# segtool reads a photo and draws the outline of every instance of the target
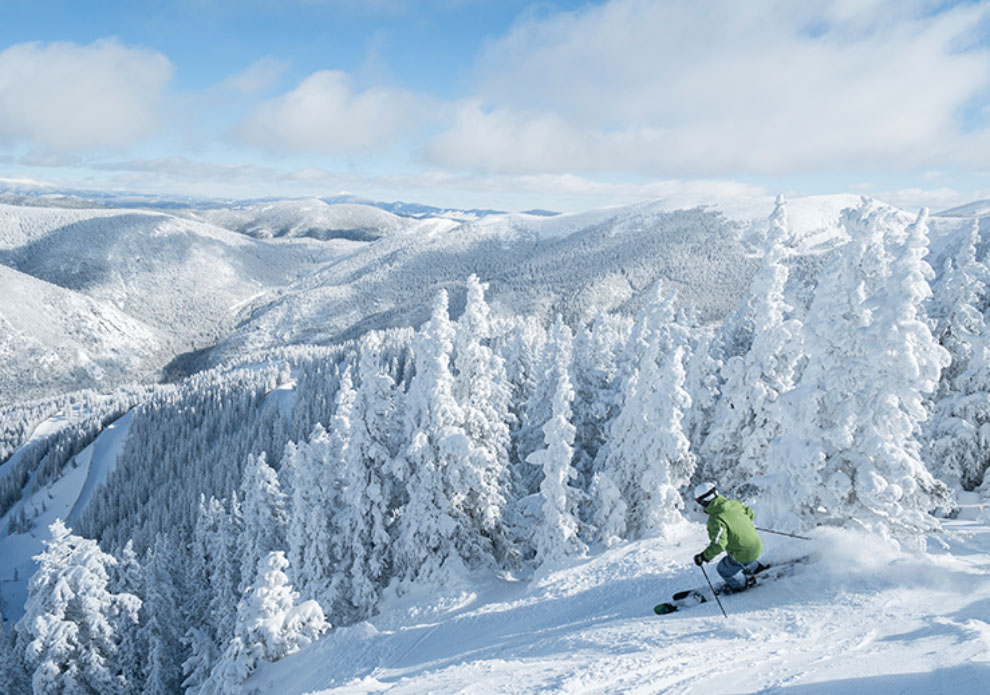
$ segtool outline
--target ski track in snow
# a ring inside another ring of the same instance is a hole
[[[765,557],[787,558],[817,546],[826,558],[799,574],[723,600],[728,620],[712,602],[659,618],[651,607],[677,590],[704,584],[690,558],[706,537],[700,523],[679,528],[674,540],[651,539],[624,545],[528,582],[499,582],[462,597],[462,604],[443,613],[416,612],[437,596],[397,602],[368,623],[337,629],[312,646],[275,664],[263,666],[244,686],[244,692],[326,695],[453,693],[575,693],[618,693],[830,695],[848,693],[942,695],[985,692],[990,676],[990,527],[977,521],[947,521],[950,549],[930,548],[928,553],[898,551],[877,540],[845,531],[819,531],[814,542],[768,539]]]

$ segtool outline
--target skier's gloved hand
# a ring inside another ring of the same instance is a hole
[[[698,553],[693,558],[696,565],[700,566],[707,561],[703,553]]]

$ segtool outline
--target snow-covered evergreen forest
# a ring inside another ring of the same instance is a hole
[[[204,370],[167,384],[132,385],[5,405],[0,412],[0,545],[16,562],[1,571],[7,600],[0,691],[12,693],[174,693],[234,695],[258,668],[379,613],[388,603],[497,576],[524,581],[630,541],[661,537],[683,521],[692,485],[707,478],[759,510],[760,523],[799,534],[823,526],[852,528],[919,549],[956,513],[958,491],[978,492],[990,505],[990,353],[987,218],[933,218],[864,199],[840,212],[824,242],[797,233],[788,201],[779,198],[771,216],[720,247],[705,240],[732,230],[715,211],[684,211],[585,226],[580,234],[529,243],[536,258],[508,280],[513,255],[502,251],[490,273],[471,272],[465,259],[407,287],[420,303],[373,307],[322,332],[312,324],[300,327],[283,348],[250,340],[248,330],[284,325],[318,296],[342,306],[344,281],[323,293],[288,292],[267,314],[255,313]],[[58,521],[52,518],[59,496],[52,490],[79,462],[113,424],[126,425],[102,479]],[[423,255],[403,251],[398,236],[372,237],[396,267],[411,259],[415,273],[446,259],[426,240]],[[659,257],[670,245],[642,246],[641,238],[674,225],[683,255]],[[14,540],[47,533],[43,551],[33,563],[16,555]],[[614,245],[601,275],[586,274],[603,238]],[[338,272],[358,273],[352,254],[300,281]],[[721,265],[738,269],[736,291],[711,270]],[[305,333],[347,339],[302,345]],[[569,272],[593,278],[576,289],[565,283]],[[553,277],[528,282],[553,264]],[[368,331],[368,315],[387,319]],[[481,253],[509,241],[489,239]],[[435,226],[430,236],[457,233]]]

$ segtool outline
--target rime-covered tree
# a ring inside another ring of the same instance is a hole
[[[859,209],[846,211],[842,219],[851,239],[823,272],[805,325],[808,363],[797,388],[783,396],[784,432],[768,449],[768,501],[778,501],[771,514],[787,524],[853,523],[912,542],[938,525],[927,512],[946,503],[947,490],[933,479],[920,460],[919,425],[927,416],[922,397],[935,389],[948,357],[921,318],[920,309],[930,293],[931,270],[924,260],[927,250],[927,221],[925,211],[905,230],[894,211],[867,200]]]
[[[929,468],[936,476],[954,486],[959,485],[966,489],[973,489],[982,483],[990,458],[986,453],[990,442],[990,336],[980,307],[984,301],[990,270],[975,257],[980,239],[978,225],[974,222],[954,258],[947,260],[939,281],[933,288],[934,296],[930,303],[930,315],[933,320],[935,336],[949,352],[952,361],[943,373],[939,391],[926,432],[928,439],[927,459]]]
[[[298,595],[292,588],[284,571],[288,564],[283,552],[272,552],[262,558],[254,574],[256,578],[238,604],[235,632],[228,642],[220,659],[214,667],[209,678],[200,690],[201,695],[234,695],[240,692],[240,685],[254,672],[261,661],[274,662],[311,643],[330,627],[318,603],[312,600],[297,604]]]
[[[285,548],[285,532],[287,524],[286,501],[274,469],[267,464],[267,455],[263,452],[257,456],[250,456],[243,472],[241,487],[241,510],[243,521],[240,541],[242,566],[241,583],[242,591],[254,581],[253,572],[262,557],[275,550]]]
[[[129,540],[117,557],[117,563],[111,568],[109,588],[113,594],[130,594],[139,598],[143,605],[141,616],[142,623],[147,615],[145,571],[136,554],[133,541]],[[144,631],[138,623],[123,625],[123,630],[119,636],[120,646],[117,660],[122,673],[129,683],[143,683],[147,659],[148,645]]]
[[[986,296],[986,287],[990,280],[990,268],[977,258],[977,249],[981,242],[978,220],[974,220],[960,240],[959,247],[953,257],[946,259],[942,273],[932,287],[932,295],[926,306],[935,339],[949,352],[952,362],[944,371],[939,396],[943,397],[959,392],[955,380],[965,371],[974,350],[974,344],[985,331],[985,323],[981,308]]]
[[[180,691],[183,678],[182,670],[185,654],[181,638],[186,620],[179,609],[182,603],[179,587],[176,582],[181,562],[172,538],[164,534],[158,534],[145,570],[146,596],[143,611],[146,616],[142,642],[147,645],[147,656],[142,695],[169,695]]]
[[[551,332],[549,350],[553,356],[550,380],[555,383],[551,417],[544,425],[545,448],[531,453],[526,462],[541,467],[543,474],[539,492],[541,515],[532,535],[538,565],[557,562],[568,556],[584,553],[588,548],[580,538],[577,510],[580,492],[570,484],[577,475],[573,465],[575,428],[570,421],[574,391],[569,375],[572,356],[572,336],[569,328],[559,316]]]
[[[72,535],[61,521],[57,520],[50,528],[52,539],[45,542],[45,551],[38,556],[39,568],[30,581],[24,617],[17,624],[18,637],[26,647],[27,668],[31,672],[33,692],[37,695],[64,693],[68,695],[121,695],[141,685],[127,681],[118,661],[121,633],[137,623],[141,600],[129,593],[111,593],[109,573],[117,562],[114,557],[102,552],[95,541]]]
[[[510,443],[509,421],[511,417],[508,404],[510,396],[504,360],[494,352],[488,344],[492,337],[489,308],[484,299],[485,285],[473,274],[468,280],[465,310],[456,324],[454,335],[454,378],[451,391],[462,412],[464,433],[467,438],[467,455],[457,460],[459,470],[455,474],[462,498],[461,509],[471,520],[472,525],[492,540],[497,559],[503,559],[508,549],[500,531],[502,514],[506,502],[504,492],[508,487],[508,462]]]
[[[603,314],[597,317],[589,327],[579,327],[574,340],[571,378],[575,391],[575,398],[572,404],[572,422],[575,426],[574,465],[577,475],[576,486],[585,491],[590,490],[595,472],[595,461],[599,451],[608,439],[608,427],[620,408],[617,357],[628,339],[631,322],[627,317]],[[590,513],[590,504],[583,507]]]
[[[387,473],[392,459],[393,429],[396,416],[394,383],[380,365],[381,338],[372,334],[363,340],[358,367],[360,383],[354,395],[354,417],[350,420],[349,446],[341,473],[341,495],[336,520],[336,530],[338,563],[337,572],[341,579],[343,596],[350,614],[344,617],[349,621],[364,617],[375,607],[391,567],[389,516],[393,496],[392,483]],[[341,389],[350,387],[346,380]]]
[[[213,634],[217,644],[221,644],[232,632],[236,616],[236,607],[240,596],[241,574],[242,570],[241,535],[243,527],[243,519],[239,499],[235,491],[228,504],[230,509],[225,508],[222,502],[212,499],[209,503],[211,517],[215,520],[215,526],[211,526],[208,535],[210,546],[210,572],[209,617],[215,627]]]
[[[333,608],[339,586],[337,547],[339,540],[335,527],[334,515],[340,503],[341,477],[350,446],[349,442],[355,395],[348,366],[340,379],[334,411],[326,429],[317,424],[307,443],[298,446],[295,464],[292,518],[290,522],[290,556],[301,558],[302,566],[293,569],[301,594],[306,598],[317,600],[329,613]]]
[[[510,456],[513,463],[523,461],[528,454],[539,449],[542,441],[541,425],[550,417],[551,403],[545,378],[548,367],[544,363],[546,350],[547,330],[536,317],[516,317],[512,322],[512,327],[501,339],[500,352],[504,355],[507,375],[510,385],[510,410],[513,420],[510,430]],[[511,471],[513,498],[521,498],[535,491],[539,483],[539,470],[533,466],[513,465]]]
[[[208,503],[202,494],[199,503],[199,512],[188,547],[188,556],[184,565],[185,611],[192,621],[198,616],[211,616],[210,607],[213,600],[211,578],[213,570],[214,550],[213,546],[224,512],[220,503],[213,497]],[[216,620],[202,620],[201,625],[190,625],[182,635],[182,643],[187,656],[181,665],[184,677],[182,685],[192,691],[207,678],[212,664],[219,654],[219,640]]]
[[[463,463],[470,451],[469,441],[464,431],[464,412],[452,394],[454,380],[450,363],[455,333],[448,314],[447,294],[443,290],[437,296],[430,319],[417,333],[412,346],[415,363],[415,372],[406,395],[405,439],[408,443],[403,457],[409,467],[408,500],[399,519],[395,550],[398,571],[407,579],[441,580],[446,572],[465,560],[479,564],[492,557],[492,546],[465,511],[460,478],[463,472]]]
[[[786,245],[789,236],[785,202],[780,197],[769,221],[767,237],[767,248],[762,266],[751,282],[747,303],[753,327],[753,340],[745,356],[733,356],[723,365],[721,397],[715,409],[713,424],[704,442],[704,478],[718,480],[721,489],[753,499],[758,494],[759,478],[765,472],[766,450],[770,442],[778,436],[781,428],[779,410],[774,405],[779,395],[794,388],[798,365],[802,355],[802,327],[799,321],[789,317],[792,308],[785,299],[784,292],[789,273],[784,261],[788,253]]]
[[[683,505],[679,490],[688,483],[694,471],[695,461],[682,426],[683,413],[690,407],[690,397],[684,387],[685,377],[684,363],[688,334],[677,322],[673,296],[664,297],[659,282],[637,319],[624,359],[626,366],[622,387],[622,410],[611,425],[611,435],[602,473],[621,493],[626,506],[625,531],[620,520],[610,519],[605,525],[614,529],[620,537],[638,537],[659,532],[680,518],[680,509]]]
[[[283,451],[279,473],[282,488],[286,498],[286,545],[291,577],[296,585],[300,585],[300,580],[296,570],[304,564],[307,545],[307,537],[305,525],[302,520],[306,518],[306,510],[312,502],[313,486],[302,477],[299,465],[301,459],[296,442],[289,441]]]

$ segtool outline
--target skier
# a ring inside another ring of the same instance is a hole
[[[755,583],[754,574],[765,568],[758,562],[763,550],[762,541],[753,524],[754,513],[751,508],[734,499],[729,499],[719,494],[715,483],[707,482],[697,486],[694,491],[696,500],[709,516],[707,527],[711,543],[701,552],[694,556],[694,562],[699,565],[712,560],[725,550],[726,556],[717,564],[717,570],[725,582],[725,593],[741,592]]]

